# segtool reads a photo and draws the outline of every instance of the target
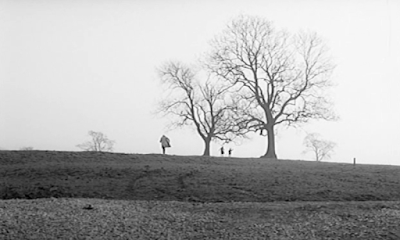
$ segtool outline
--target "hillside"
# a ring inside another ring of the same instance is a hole
[[[134,154],[83,152],[29,151],[0,151],[0,199],[59,197],[150,200],[170,200],[204,202],[260,202],[283,201],[331,201],[400,200],[400,167],[376,165],[356,165],[300,161],[233,158],[161,155],[157,154]]]

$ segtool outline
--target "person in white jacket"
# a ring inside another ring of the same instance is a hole
[[[170,143],[170,139],[164,135],[163,135],[160,140],[161,145],[163,153],[164,155],[166,151],[166,147],[167,148],[171,147]]]

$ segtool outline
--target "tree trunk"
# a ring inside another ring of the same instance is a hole
[[[275,150],[275,138],[274,127],[273,125],[269,126],[267,124],[267,134],[268,140],[267,151],[265,155],[261,157],[265,158],[276,159],[277,159],[277,156]]]
[[[211,140],[209,139],[204,139],[205,147],[204,151],[203,156],[210,156],[210,144]]]

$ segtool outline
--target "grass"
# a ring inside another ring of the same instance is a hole
[[[324,239],[400,239],[400,166],[358,165],[275,160],[208,157],[128,154],[110,153],[39,151],[0,151],[0,206],[0,239],[274,239],[305,239],[309,240]]]
[[[153,154],[148,155],[88,152],[24,151],[0,151],[0,199],[24,198],[29,199],[52,197],[95,198],[137,200],[164,200],[204,202],[229,202],[233,201],[248,202],[300,201],[388,201],[400,200],[400,167],[390,166],[338,164],[318,162],[231,158],[183,156],[173,156]]]
[[[352,202],[348,203],[328,202],[262,203],[196,203],[169,201],[144,201],[85,199],[57,199],[18,200],[6,200],[0,201],[0,213],[2,217],[0,221],[0,239],[178,239],[282,239],[310,240],[319,239],[375,239],[400,239],[400,229],[398,223],[400,219],[400,202]],[[89,204],[93,207],[90,211],[84,208]]]

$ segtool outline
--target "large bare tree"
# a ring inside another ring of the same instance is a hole
[[[241,16],[228,24],[227,28],[212,41],[212,50],[208,64],[213,73],[235,86],[241,101],[243,121],[250,131],[259,131],[261,135],[267,135],[268,141],[267,150],[264,157],[271,158],[277,158],[275,147],[275,128],[279,125],[293,125],[306,122],[311,119],[335,119],[334,115],[330,110],[330,103],[325,96],[325,89],[330,86],[330,77],[333,66],[327,53],[327,49],[323,41],[313,33],[290,34],[275,28],[272,23],[261,18],[248,16]]]
[[[183,63],[171,62],[164,65],[159,71],[160,77],[163,83],[169,87],[165,97],[160,103],[159,111],[165,114],[174,116],[171,125],[175,127],[180,127],[186,125],[193,125],[204,143],[204,156],[210,156],[210,143],[214,140],[219,140],[225,142],[231,142],[235,137],[244,136],[247,130],[241,127],[236,114],[236,106],[230,97],[229,90],[231,86],[224,84],[220,84],[209,78],[203,81],[196,79],[196,75],[191,67],[185,66]]]

